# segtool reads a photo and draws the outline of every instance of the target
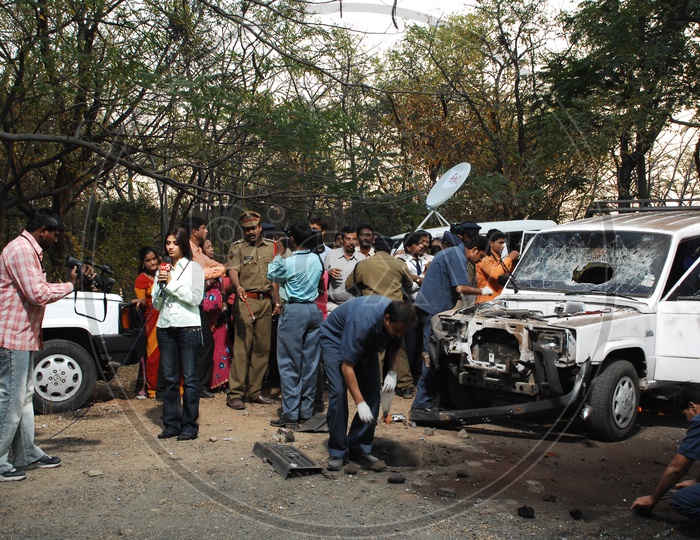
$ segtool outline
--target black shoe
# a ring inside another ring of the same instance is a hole
[[[364,467],[366,467],[376,472],[380,472],[384,470],[387,466],[385,462],[374,456],[370,453],[364,453],[360,454],[350,453],[350,459],[360,464]]]
[[[339,471],[343,467],[345,463],[343,458],[333,456],[328,459],[327,466],[328,471]]]
[[[17,468],[13,468],[8,471],[0,473],[0,481],[20,481],[25,479],[27,475],[25,471]]]
[[[177,440],[180,441],[184,441],[197,439],[198,435],[195,433],[182,433],[178,435],[177,436]]]
[[[61,458],[57,457],[52,457],[47,454],[46,453],[43,457],[27,465],[22,467],[18,467],[18,469],[29,470],[40,468],[53,468],[61,466]]]
[[[275,419],[270,421],[270,425],[273,427],[279,427],[294,428],[298,426],[298,422],[289,420],[283,417],[279,417],[281,418]]]
[[[203,390],[201,390],[199,396],[201,398],[210,399],[215,397],[215,395],[209,391],[205,389]]]
[[[408,387],[401,389],[397,389],[396,394],[397,394],[404,399],[413,399],[414,395],[414,391],[412,387]]]
[[[175,437],[179,437],[179,433],[172,431],[168,431],[166,430],[161,433],[157,436],[159,440],[160,439],[166,439]]]
[[[374,456],[370,453],[360,453],[362,454],[350,453],[350,460],[357,462],[364,466],[370,467],[374,464],[380,461],[377,457]]]

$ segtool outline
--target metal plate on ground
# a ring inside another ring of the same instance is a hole
[[[258,442],[254,444],[253,453],[257,456],[267,461],[272,464],[274,470],[286,479],[290,476],[305,476],[322,472],[322,467],[316,462],[300,450],[291,446],[273,443],[264,443]]]
[[[299,426],[296,430],[298,432],[324,432],[324,433],[328,432],[328,429],[326,417],[326,413],[325,412],[321,413],[317,413],[304,423]]]

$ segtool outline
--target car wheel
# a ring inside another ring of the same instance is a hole
[[[52,340],[45,342],[43,349],[35,353],[33,374],[35,391],[33,401],[35,411],[40,414],[68,412],[80,408],[90,397],[95,387],[96,381],[96,369],[93,359],[84,348],[72,342],[64,340]]]
[[[589,401],[591,411],[588,421],[591,433],[597,438],[608,441],[618,441],[627,437],[634,427],[639,403],[639,385],[638,376],[632,364],[623,360],[613,360],[592,380]]]

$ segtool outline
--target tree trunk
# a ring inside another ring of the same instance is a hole
[[[631,187],[632,183],[631,178],[632,171],[634,168],[634,163],[629,152],[629,136],[623,136],[620,140],[620,161],[617,167],[617,178],[618,198],[621,200],[632,200]]]

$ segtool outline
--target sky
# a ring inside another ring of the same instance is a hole
[[[391,15],[394,0],[342,0],[343,15],[341,19],[340,14],[340,0],[309,0],[309,11],[313,11],[321,17],[323,22],[352,27],[359,31],[368,32],[368,41],[382,41],[385,45],[393,41],[391,37],[400,38],[405,24],[416,23],[436,24],[443,17],[453,13],[469,13],[474,0],[398,0],[396,15],[399,31],[394,27]],[[577,4],[579,0],[548,0],[553,9],[570,8]]]

